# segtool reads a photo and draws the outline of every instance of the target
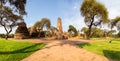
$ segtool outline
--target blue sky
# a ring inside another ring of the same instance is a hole
[[[71,23],[71,25],[76,25],[78,28],[78,30],[80,26],[79,24],[81,23],[77,24],[73,24],[73,22],[77,22],[78,20],[78,16],[80,19],[80,11],[79,11],[80,5],[82,2],[82,0],[38,0],[34,1],[32,0],[28,0],[26,7],[26,10],[28,14],[26,18],[25,16],[25,20],[28,26],[32,26],[35,22],[42,19],[43,18],[48,18],[50,19],[53,26],[57,26],[57,19],[59,16],[62,20],[63,28],[64,31],[67,31],[68,27]],[[79,22],[81,21],[79,18]],[[78,6],[79,6],[79,7],[75,7]]]
[[[27,27],[33,26],[33,24],[37,21],[41,20],[43,18],[49,18],[51,20],[52,26],[55,26],[56,28],[57,24],[57,19],[59,16],[62,20],[62,22],[63,30],[66,31],[68,30],[68,26],[70,25],[74,25],[77,29],[78,30],[82,29],[81,28],[86,26],[84,22],[84,18],[80,15],[80,7],[83,1],[84,0],[27,0],[26,8],[27,14],[28,12],[27,16],[24,16],[24,19],[27,24]],[[105,5],[108,10],[109,14],[109,18],[112,18],[110,19],[117,17],[115,16],[120,16],[120,10],[119,3],[120,5],[120,0],[98,0],[96,1],[100,2]],[[0,33],[5,33],[5,30],[4,29],[0,27]],[[14,33],[14,32],[16,28],[15,27],[12,33]]]

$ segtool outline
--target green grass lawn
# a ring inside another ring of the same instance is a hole
[[[108,41],[104,41],[104,42],[94,42],[94,43],[77,44],[79,46],[89,51],[91,51],[92,52],[104,56],[111,59],[118,60],[120,61],[120,39],[117,39],[117,42],[116,39],[114,41],[112,41],[112,43],[108,43]],[[119,41],[118,41],[119,40]]]
[[[38,44],[26,42],[17,42],[10,40],[6,40],[0,39],[0,61],[19,61],[24,58],[28,56],[34,52],[40,49],[46,45],[41,43]]]

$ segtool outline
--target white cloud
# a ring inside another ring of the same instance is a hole
[[[2,33],[6,34],[6,32],[4,28],[2,27],[0,27],[0,35]],[[14,33],[15,33],[16,26],[14,29],[13,27],[11,34]]]
[[[109,12],[109,18],[112,19],[116,17],[116,16],[120,16],[120,0],[97,0],[100,2],[105,5]]]
[[[63,28],[66,32],[68,30],[69,26],[70,25],[74,25],[72,26],[76,27],[77,30],[80,30],[81,28],[86,26],[84,22],[84,18],[81,16],[80,11],[80,2],[74,2],[76,3],[72,4],[72,6],[67,9],[70,9],[70,11],[64,11],[64,15],[65,14],[63,19],[61,20],[65,21],[63,23]]]
[[[0,27],[0,33],[6,33],[4,28],[2,27]]]

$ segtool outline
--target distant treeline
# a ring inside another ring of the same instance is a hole
[[[14,38],[14,34],[10,34],[9,33],[8,38]],[[5,38],[6,34],[0,34],[0,38]]]

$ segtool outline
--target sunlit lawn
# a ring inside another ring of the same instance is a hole
[[[91,43],[79,44],[77,45],[87,50],[92,52],[106,57],[111,59],[118,60],[120,61],[120,39],[113,39],[112,43],[107,42],[109,41],[97,42]]]
[[[34,52],[40,49],[46,45],[41,43],[38,44],[26,42],[17,42],[10,40],[6,40],[0,39],[0,61],[19,61],[24,58],[28,56]]]

